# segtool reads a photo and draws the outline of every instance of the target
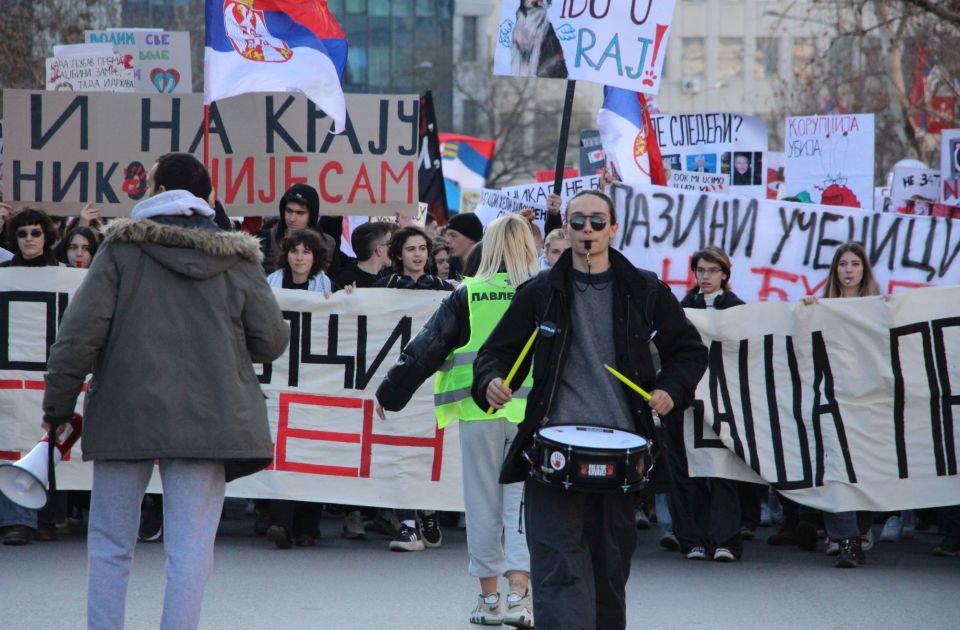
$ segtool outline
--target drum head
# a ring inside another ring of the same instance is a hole
[[[644,447],[648,444],[647,440],[640,436],[620,430],[610,428],[584,425],[558,425],[541,428],[539,432],[541,436],[552,441],[577,447],[600,449],[635,449]]]

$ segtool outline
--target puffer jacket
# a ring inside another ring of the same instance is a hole
[[[93,372],[86,392],[82,444],[83,460],[138,460],[160,458],[192,458],[225,460],[227,480],[262,469],[271,462],[273,450],[264,397],[252,364],[278,359],[288,343],[289,332],[273,294],[262,275],[258,242],[248,234],[220,232],[208,217],[194,216],[161,216],[146,220],[119,219],[109,224],[104,241],[83,282],[70,301],[49,356],[43,410],[50,419],[70,417],[87,374]]]
[[[549,414],[562,370],[593,369],[578,365],[577,358],[566,353],[569,344],[570,298],[572,290],[572,253],[567,249],[553,267],[520,286],[506,313],[480,350],[474,364],[473,400],[482,408],[487,407],[486,388],[492,379],[505,377],[534,329],[541,329],[533,349],[513,379],[520,383],[533,365],[533,388],[527,398],[526,414],[501,469],[500,482],[505,484],[525,480],[530,467],[522,454],[531,444],[532,438]],[[682,410],[692,403],[697,385],[707,366],[707,351],[696,328],[688,321],[672,292],[651,272],[637,269],[620,253],[611,249],[609,253],[613,274],[614,334],[617,370],[646,390],[661,389],[671,396],[675,409],[664,418],[664,422],[679,421]],[[624,391],[633,416],[636,433],[648,437],[653,434],[649,405],[637,394],[624,385]],[[657,375],[650,347],[651,340],[659,353],[661,369]]]

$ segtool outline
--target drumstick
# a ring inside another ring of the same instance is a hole
[[[604,363],[604,367],[619,380],[635,391],[643,398],[647,401],[651,401],[652,396],[614,368]]]
[[[503,385],[509,388],[509,384],[516,374],[520,366],[529,352],[538,333],[539,328],[535,328],[531,335],[527,341],[508,374]],[[487,411],[487,415],[491,415],[494,411],[494,407],[491,405]]]

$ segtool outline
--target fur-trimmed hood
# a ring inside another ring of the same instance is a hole
[[[259,242],[255,237],[242,232],[227,232],[218,230],[206,217],[163,217],[164,220],[151,220],[117,219],[109,223],[104,231],[105,244],[123,243],[136,244],[149,256],[172,271],[198,279],[206,279],[219,274],[243,260],[259,264],[262,258]]]

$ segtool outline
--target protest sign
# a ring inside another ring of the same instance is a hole
[[[290,328],[290,344],[285,354],[272,364],[255,366],[267,403],[271,434],[275,443],[275,460],[270,469],[227,485],[227,496],[278,498],[376,506],[463,510],[457,424],[438,431],[433,413],[432,378],[419,389],[404,411],[388,414],[386,423],[374,418],[374,392],[403,347],[434,311],[445,292],[363,289],[351,296],[340,291],[327,301],[318,293],[277,289],[276,294]],[[64,309],[86,272],[82,270],[49,268],[8,270],[0,276],[0,404],[0,459],[15,460],[39,439],[39,421],[46,356]],[[59,489],[90,489],[90,464],[79,462],[79,446],[71,459],[56,468]]]
[[[818,304],[753,304],[722,311],[686,310],[709,350],[709,370],[698,386],[695,404],[685,412],[685,439],[689,472],[693,475],[767,482],[793,500],[826,511],[867,510],[886,511],[957,504],[960,500],[953,398],[948,394],[960,384],[960,364],[947,359],[960,353],[956,304],[960,301],[960,287],[916,290],[884,301],[878,298],[820,300]]]
[[[531,206],[546,206],[548,195],[553,193],[553,183],[552,179],[548,181],[510,186],[502,188],[500,192],[516,198],[522,202]],[[592,176],[576,177],[562,180],[560,193],[561,201],[561,212],[565,211],[567,202],[575,195],[584,190],[598,190],[600,185],[600,178],[597,174]]]
[[[599,174],[607,163],[604,154],[600,134],[598,130],[582,130],[580,133],[580,172],[585,175]]]
[[[210,116],[210,170],[218,196],[231,215],[273,216],[282,193],[295,183],[306,183],[319,190],[321,213],[336,215],[391,215],[397,212],[413,216],[417,207],[418,96],[347,95],[351,121],[343,135],[329,134],[332,121],[301,94],[247,94],[212,104]],[[136,202],[146,197],[146,172],[161,153],[183,151],[202,155],[202,95],[75,94],[13,90],[4,90],[4,110],[7,114],[7,148],[8,175],[3,186],[6,200],[42,208],[57,214],[75,214],[88,202],[94,202],[104,216],[127,216]]]
[[[46,59],[46,89],[57,91],[102,92],[134,92],[133,69],[129,59],[120,54],[86,54],[50,57]]]
[[[883,293],[893,293],[910,287],[960,285],[960,225],[946,218],[877,213],[854,208],[830,207],[719,193],[694,193],[663,187],[615,185],[610,188],[620,225],[613,244],[636,265],[656,272],[680,298],[697,283],[688,261],[696,251],[711,244],[724,248],[732,262],[731,288],[746,302],[774,300],[797,301],[806,295],[821,295],[836,246],[849,241],[862,241],[873,264],[874,275]]]
[[[883,187],[874,187],[873,208],[875,212],[886,212],[891,210],[890,188],[885,186]]]
[[[960,352],[955,309],[960,288],[915,291],[892,299],[824,300],[815,305],[755,304],[724,311],[686,311],[710,350],[709,370],[697,389],[697,400],[685,417],[686,446],[692,474],[767,481],[802,503],[831,511],[857,509],[892,510],[960,503],[952,406],[940,394],[956,390],[960,367],[946,359]],[[270,469],[228,484],[227,496],[288,499],[374,506],[462,510],[461,474],[456,423],[438,431],[433,416],[432,378],[425,382],[402,412],[389,413],[385,422],[374,419],[374,392],[403,347],[446,295],[442,292],[363,289],[327,300],[315,293],[277,289],[275,293],[290,325],[288,352],[271,364],[254,366],[266,397],[271,434],[275,443],[275,460]],[[15,268],[0,274],[0,426],[0,460],[16,460],[36,444],[47,354],[69,301],[87,271],[51,267],[39,269]],[[60,489],[90,489],[91,465],[79,461],[80,446],[56,469]],[[149,491],[160,490],[156,477]]]
[[[190,36],[189,32],[139,29],[108,29],[106,30],[86,30],[84,33],[86,42],[112,44],[115,51],[129,57],[132,63],[135,91],[141,93],[192,93],[192,74]]]
[[[681,171],[668,170],[669,178],[668,185],[673,188],[705,192],[705,191],[722,192],[727,188],[728,181],[728,177],[721,174],[703,173],[694,172],[679,170]]]
[[[548,211],[545,204],[533,203],[525,201],[518,196],[513,196],[501,191],[484,188],[481,192],[478,203],[472,211],[478,217],[485,228],[491,222],[498,217],[510,214],[519,214],[525,207],[533,210],[535,218],[534,222],[543,234],[546,219]]]
[[[825,205],[867,208],[873,197],[874,177],[874,114],[845,114],[796,117],[787,117],[785,124],[786,179],[783,197],[792,197],[806,192],[813,202]]]
[[[588,81],[651,94],[658,92],[675,2],[671,0],[616,2],[593,0],[564,0],[539,6],[521,6],[521,0],[507,0],[502,3],[500,22],[495,44],[494,75],[559,78]]]
[[[940,198],[940,203],[955,206],[960,206],[960,129],[942,130],[941,137],[941,174],[942,188]]]
[[[898,166],[894,170],[890,194],[891,202],[891,210],[904,214],[928,215],[932,213],[932,206],[936,203],[940,189],[940,176],[939,171],[930,169],[905,167]]]
[[[785,154],[781,152],[766,151],[763,155],[763,162],[766,173],[765,179],[766,195],[766,199],[777,199],[784,182]]]

